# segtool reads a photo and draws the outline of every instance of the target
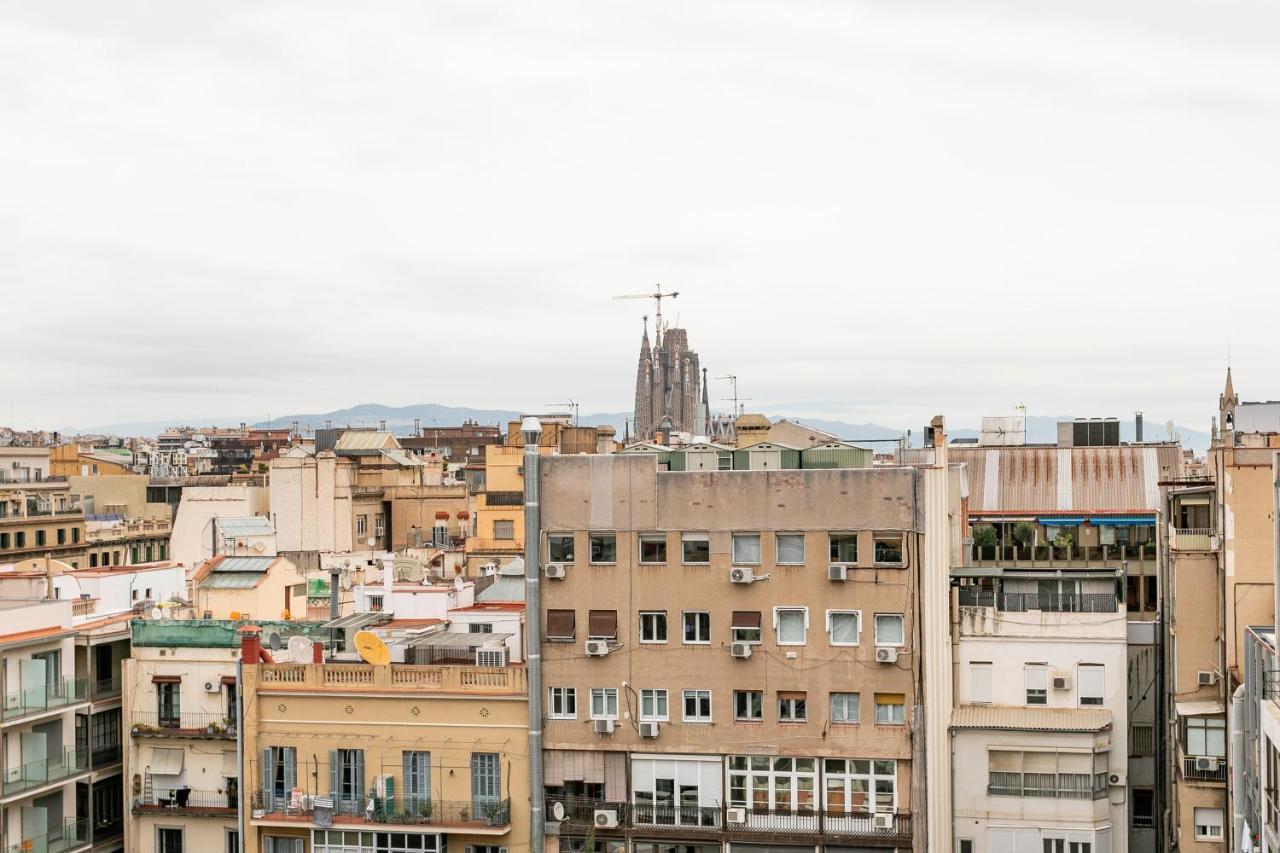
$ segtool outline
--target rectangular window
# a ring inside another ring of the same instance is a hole
[[[807,608],[792,608],[776,607],[774,611],[774,628],[777,635],[777,645],[804,645],[806,640],[807,626],[808,619]]]
[[[860,634],[860,612],[847,610],[843,611],[833,610],[828,610],[826,614],[830,645],[836,646],[854,646],[858,645]]]
[[[1225,758],[1225,722],[1224,718],[1204,717],[1184,717],[1186,754],[1190,756],[1213,757]]]
[[[514,540],[514,520],[493,520],[493,538],[496,540]]]
[[[639,693],[640,699],[640,720],[649,721],[669,721],[668,694],[667,689],[641,689]]]
[[[639,617],[640,643],[646,643],[662,644],[667,642],[667,615],[665,611],[652,611],[650,612],[640,612]]]
[[[618,719],[618,694],[616,688],[591,688],[591,719]]]
[[[375,523],[375,536],[380,537],[385,536],[385,516],[380,513],[375,515],[374,521]]]
[[[876,693],[875,697],[876,715],[876,723],[883,725],[900,725],[905,724],[905,694],[883,693]]]
[[[641,564],[665,564],[667,560],[667,536],[662,533],[641,533],[638,538]]]
[[[1142,576],[1143,599],[1142,610],[1148,612],[1156,611],[1158,602],[1157,585],[1157,578],[1153,576]]]
[[[364,749],[339,749],[333,752],[336,756],[335,774],[334,778],[337,784],[335,791],[337,798],[344,801],[354,801],[362,799],[366,790],[364,786]]]
[[[761,563],[760,538],[760,533],[733,533],[732,538],[732,560],[734,564],[757,564]]]
[[[734,611],[732,615],[731,634],[732,642],[760,643],[762,638],[761,627],[762,619],[759,611]]]
[[[40,529],[35,532],[35,542],[36,546],[42,546],[46,545],[46,530]]]
[[[845,532],[843,533],[829,533],[829,554],[830,562],[834,563],[857,564],[857,548],[858,534],[853,532]]]
[[[237,830],[226,830],[224,838],[224,847],[225,853],[239,853],[239,834]]]
[[[548,714],[551,719],[576,719],[576,688],[570,687],[549,687],[548,692]]]
[[[753,690],[746,690],[744,691],[734,691],[734,706],[735,720],[742,721],[761,721],[763,717],[763,692]]]
[[[1047,664],[1027,664],[1024,668],[1024,681],[1026,705],[1047,705]]]
[[[735,756],[728,757],[729,779],[729,805],[733,807],[748,807],[765,811],[772,810],[789,813],[812,813],[821,807],[817,784],[817,760],[813,758],[799,758],[787,756]]]
[[[472,794],[472,814],[487,821],[486,815],[496,817],[501,796],[501,762],[500,755],[496,753],[471,753]],[[398,844],[389,848],[394,851]]]
[[[693,723],[708,723],[712,721],[712,695],[710,690],[683,690],[683,721]]]
[[[402,751],[402,770],[404,803],[411,811],[421,814],[431,801],[431,755],[429,751]]]
[[[589,537],[590,560],[591,564],[616,564],[617,559],[616,534],[610,533],[591,533]]]
[[[575,639],[576,621],[576,614],[574,610],[547,610],[547,640],[552,641],[571,641]]]
[[[825,806],[831,816],[843,814],[892,813],[897,809],[896,790],[896,762],[892,760],[879,760],[828,758],[823,760],[825,787]]]
[[[971,704],[992,704],[992,662],[976,662],[969,663],[969,681],[970,695],[969,700]]]
[[[1095,664],[1079,664],[1077,671],[1077,686],[1080,706],[1100,706],[1104,704],[1104,666]]]
[[[158,724],[160,728],[180,728],[181,713],[180,708],[180,683],[170,682],[156,684],[156,690],[158,717]]]
[[[10,546],[10,533],[4,532],[0,534],[0,550],[7,550]]]
[[[357,515],[356,522],[356,534],[358,538],[366,537],[368,528],[368,515]]]
[[[1219,808],[1213,808],[1195,807],[1193,813],[1195,839],[1200,840],[1220,840],[1224,838],[1224,831],[1223,810]]]
[[[58,528],[56,531],[56,538],[57,544],[62,545],[66,543],[66,528]]]
[[[178,828],[158,827],[156,831],[156,847],[157,853],[185,853],[183,829]]]
[[[574,547],[575,539],[572,534],[560,534],[558,535],[548,535],[548,562],[557,563],[574,563]]]
[[[617,611],[611,610],[589,610],[588,639],[596,639],[617,640]]]
[[[468,633],[478,634],[481,633],[493,633],[493,623],[478,623],[470,623],[468,626]]]
[[[776,547],[776,563],[780,565],[803,565],[805,561],[804,550],[804,533],[779,533],[775,535]]]
[[[779,691],[778,696],[778,722],[807,722],[807,701],[805,692],[787,692]]]
[[[830,696],[830,719],[832,723],[855,724],[859,722],[859,693],[833,692]]]
[[[708,612],[702,611],[686,611],[682,613],[683,625],[683,643],[688,644],[710,644],[710,616]]]
[[[901,533],[876,533],[873,538],[874,550],[874,561],[876,565],[895,566],[900,566],[904,564],[903,537]]]
[[[683,533],[681,537],[682,557],[682,562],[687,565],[700,565],[709,563],[709,537],[707,533]]]
[[[900,614],[875,614],[875,646],[904,646],[904,616]]]
[[[1132,797],[1131,819],[1133,827],[1144,828],[1154,828],[1155,821],[1154,791],[1150,788],[1143,788],[1135,787],[1131,789]]]

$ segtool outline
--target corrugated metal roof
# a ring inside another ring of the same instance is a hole
[[[265,572],[253,572],[239,571],[241,572],[217,573],[212,573],[201,582],[201,588],[212,589],[246,589],[255,587],[265,576]]]
[[[327,629],[344,629],[353,628],[360,629],[371,625],[380,624],[391,621],[391,614],[384,612],[358,612],[343,616],[325,623],[321,627]]]
[[[251,516],[249,517],[223,517],[215,519],[216,528],[219,533],[229,536],[242,536],[269,535],[274,533],[270,519],[264,516]]]
[[[1225,703],[1214,700],[1207,701],[1192,701],[1175,703],[1177,717],[1211,716],[1225,713]]]
[[[348,430],[341,435],[334,448],[336,452],[349,451],[395,449],[399,447],[398,443],[393,435],[387,432],[368,430]]]
[[[952,712],[952,728],[1025,730],[1029,731],[1092,732],[1103,731],[1111,726],[1112,716],[1108,709],[961,705]]]
[[[411,454],[399,449],[382,449],[380,452],[381,456],[403,467],[409,467],[422,466],[425,464],[421,457]]]
[[[415,637],[406,641],[404,645],[417,648],[432,647],[454,647],[479,648],[491,642],[504,642],[515,635],[510,633],[468,633],[443,631]]]
[[[225,573],[263,573],[267,571],[276,558],[272,557],[223,557],[214,565],[212,570],[214,574]]]

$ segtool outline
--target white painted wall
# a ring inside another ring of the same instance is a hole
[[[217,487],[195,487],[185,488],[175,515],[170,543],[169,558],[191,568],[212,556],[212,535],[211,520],[220,517],[239,517],[268,514],[268,490],[260,486],[229,485]]]

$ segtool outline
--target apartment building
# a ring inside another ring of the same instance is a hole
[[[53,557],[74,566],[87,565],[85,534],[85,519],[80,495],[71,491],[65,479],[52,477],[47,474],[48,448],[2,448],[0,452],[0,467],[19,451],[25,452],[21,459],[12,459],[5,477],[0,478],[0,564],[15,563],[36,558]],[[25,464],[20,468],[15,468],[19,461]],[[38,451],[33,456],[26,451]]]
[[[1052,853],[1121,853],[1129,849],[1132,804],[1126,782],[1129,760],[1127,716],[1129,712],[1127,630],[1122,569],[1056,572],[1052,590],[1046,588],[1042,571],[1005,568],[963,568],[954,570],[955,711],[952,718],[956,850],[965,853],[980,851],[1048,851]]]
[[[875,849],[946,849],[951,827],[945,804],[930,847],[924,818],[926,726],[943,745],[950,706],[946,605],[947,570],[960,550],[961,482],[947,479],[943,448],[939,481],[912,467],[662,471],[658,453],[544,457],[541,461],[543,674],[545,689],[545,788],[550,850],[661,851],[845,851]],[[923,651],[933,633],[939,641],[933,678],[926,679]],[[939,687],[929,716],[922,707],[927,680]],[[938,577],[935,586],[923,574],[927,564]],[[951,776],[939,755],[939,778]]]

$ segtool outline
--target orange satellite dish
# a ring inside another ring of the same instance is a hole
[[[362,660],[373,665],[388,665],[390,661],[390,651],[385,643],[374,633],[362,630],[357,632],[354,637],[354,645]]]

